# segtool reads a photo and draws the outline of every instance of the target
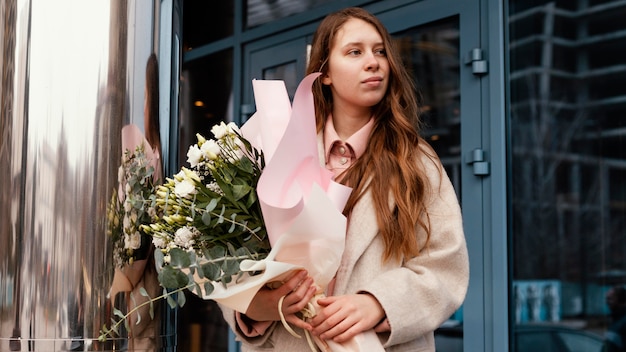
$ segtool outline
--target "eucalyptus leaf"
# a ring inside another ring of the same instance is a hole
[[[214,287],[212,283],[210,282],[205,282],[204,285],[204,290],[206,295],[210,295],[214,290]]]
[[[114,317],[115,316],[116,316],[123,319],[125,318],[125,316],[123,312],[117,308],[113,308]]]
[[[222,268],[222,270],[225,275],[233,275],[238,273],[240,268],[239,263],[239,262],[233,259],[228,259],[223,263]]]
[[[166,298],[167,302],[170,307],[170,308],[175,309],[177,306],[177,301],[172,298],[171,295],[167,295]]]
[[[158,279],[162,287],[170,289],[175,289],[183,287],[188,284],[188,279],[186,274],[177,269],[173,268],[170,266],[165,266],[162,270],[158,275]]]
[[[213,198],[209,203],[206,208],[205,210],[208,212],[210,212],[214,210],[218,204],[218,198]]]
[[[179,307],[183,307],[185,305],[186,301],[186,296],[182,292],[178,292],[180,293],[177,293],[177,299],[178,305]]]
[[[172,248],[169,253],[171,257],[170,265],[174,267],[181,268],[188,268],[191,264],[190,253],[186,251],[179,248]]]
[[[202,218],[201,216],[202,222],[206,225],[210,225],[212,219],[211,217],[211,213],[208,211],[202,213]]]
[[[221,274],[221,270],[220,266],[214,263],[210,262],[201,265],[201,270],[203,273],[205,278],[209,280],[213,281],[217,280],[220,276]]]

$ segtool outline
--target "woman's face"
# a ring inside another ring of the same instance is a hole
[[[373,25],[360,19],[352,18],[347,21],[338,31],[332,44],[328,61],[328,71],[322,80],[323,84],[330,86],[332,92],[334,105],[333,109],[335,113],[340,111],[352,114],[367,113],[369,118],[370,108],[382,100],[387,90],[389,79],[389,66],[382,37]]]

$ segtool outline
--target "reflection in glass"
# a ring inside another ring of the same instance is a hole
[[[458,18],[451,18],[431,23],[425,26],[416,27],[400,33],[394,33],[394,37],[403,57],[404,61],[415,80],[417,88],[422,96],[422,119],[424,123],[423,137],[433,146],[440,157],[459,195],[461,190],[460,175],[460,114],[459,41]]]
[[[270,1],[264,0],[247,0],[247,9],[246,28],[250,28],[299,13],[306,11],[323,4],[331,2],[331,0],[274,0]]]
[[[263,72],[263,80],[283,80],[285,84],[288,94],[292,101],[299,82],[297,72],[297,63],[294,61],[284,64],[275,66],[270,68],[266,68]]]
[[[208,138],[212,138],[211,127],[221,121],[233,121],[232,110],[232,100],[233,54],[232,50],[226,50],[184,64],[182,69],[179,135],[179,164],[177,170],[182,166],[189,166],[186,155],[190,145],[197,143],[196,132]],[[180,310],[179,318],[178,341],[180,351],[188,351],[199,347],[204,351],[228,351],[228,326],[224,321],[218,306],[212,301],[203,300],[192,293],[185,292],[187,303]]]
[[[234,0],[221,0],[219,1],[183,1],[183,51],[187,51],[233,35],[234,31]]]
[[[592,2],[511,1],[509,25],[510,91],[510,122],[512,194],[513,293],[512,319],[517,323],[548,322],[571,326],[603,334],[610,321],[604,295],[612,285],[626,284],[626,189],[624,181],[626,174],[626,70],[622,64],[626,53],[623,15],[626,11],[626,4],[618,1],[602,1],[603,5],[593,6]],[[527,291],[530,286],[537,287],[536,291]]]
[[[220,121],[232,121],[232,72],[233,55],[232,50],[226,50],[184,64],[182,69],[181,88],[181,95],[179,143],[179,158],[181,166],[186,165],[188,147],[197,142],[196,133],[200,133],[205,136],[210,137],[210,130],[212,126]]]

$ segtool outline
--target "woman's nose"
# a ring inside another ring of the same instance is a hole
[[[367,53],[366,70],[369,71],[376,71],[379,67],[378,57],[372,52]]]

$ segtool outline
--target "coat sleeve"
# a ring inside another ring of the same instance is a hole
[[[461,210],[453,186],[438,159],[423,161],[432,187],[426,203],[430,220],[431,234],[428,246],[416,257],[404,261],[400,266],[387,264],[371,281],[365,282],[362,291],[371,293],[377,298],[385,310],[391,329],[385,346],[395,345],[413,340],[418,336],[430,334],[454,313],[461,305],[466,295],[469,279],[469,261],[462,223]],[[418,231],[416,235],[424,238],[425,234]]]
[[[257,335],[255,334],[249,334],[243,331],[237,318],[237,312],[232,309],[218,303],[221,310],[224,318],[227,323],[235,334],[237,340],[244,341],[248,344],[253,346],[262,347],[272,347],[267,344],[269,344],[268,339],[274,329],[276,325],[276,322],[272,322],[269,326],[263,326],[263,335],[253,336],[246,336],[249,335]]]

